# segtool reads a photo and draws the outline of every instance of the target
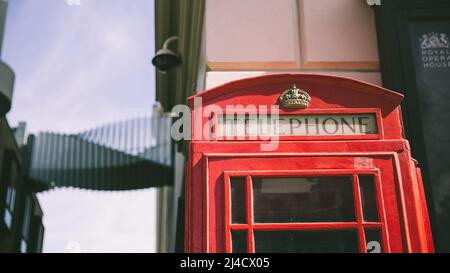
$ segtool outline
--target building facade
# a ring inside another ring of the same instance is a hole
[[[42,221],[43,212],[39,204],[36,194],[37,190],[36,185],[26,176],[26,164],[24,164],[23,151],[19,146],[15,136],[19,136],[23,134],[23,126],[15,129],[11,129],[8,124],[6,119],[2,118],[0,126],[1,130],[0,149],[1,166],[0,209],[1,222],[0,237],[0,252],[7,253],[41,253],[43,244],[44,228]]]
[[[34,182],[28,178],[27,163],[27,147],[25,144],[25,131],[26,127],[25,123],[20,123],[17,128],[11,128],[5,116],[4,116],[10,109],[13,92],[14,78],[14,74],[11,68],[5,63],[0,60],[0,253],[38,253],[42,251],[44,228],[42,221],[43,213],[35,193],[42,189],[40,183]],[[0,50],[2,45],[7,5],[6,1],[0,1]]]
[[[449,129],[440,126],[449,121],[448,109],[450,68],[449,62],[450,8],[448,1],[402,0],[376,1],[354,0],[266,0],[236,0],[174,1],[156,0],[156,48],[160,49],[167,37],[178,36],[180,42],[172,47],[179,52],[182,62],[180,66],[164,74],[157,72],[157,98],[168,112],[174,105],[186,103],[186,98],[199,92],[234,80],[267,74],[290,73],[306,73],[342,76],[385,87],[405,95],[405,100],[402,104],[403,119],[406,135],[412,144],[413,157],[418,160],[423,172],[424,184],[436,250],[444,252],[450,252],[449,225],[450,159],[449,154]],[[184,165],[187,151],[185,143],[173,143],[176,147],[174,156],[175,178],[173,185],[159,189],[159,252],[183,251],[184,205]]]

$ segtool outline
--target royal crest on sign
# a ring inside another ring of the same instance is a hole
[[[421,49],[434,49],[445,48],[449,48],[449,40],[447,34],[445,33],[429,32],[431,33],[426,33],[422,35],[422,39],[420,37]]]

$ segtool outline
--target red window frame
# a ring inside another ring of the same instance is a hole
[[[319,230],[323,231],[330,230],[357,230],[359,251],[361,253],[367,253],[367,248],[365,234],[365,230],[372,230],[376,229],[380,231],[382,249],[384,253],[390,253],[389,239],[389,233],[386,221],[386,212],[382,190],[380,169],[375,168],[371,169],[339,169],[288,171],[258,171],[224,172],[225,214],[225,252],[232,253],[231,231],[247,231],[247,252],[251,253],[255,253],[254,230],[269,231],[280,230],[297,230],[308,231]],[[325,222],[303,223],[255,223],[253,216],[253,200],[252,177],[310,177],[313,176],[345,176],[352,177],[352,181],[355,213],[356,222]],[[376,202],[379,222],[365,222],[363,218],[363,211],[359,179],[358,175],[374,175]],[[236,177],[245,178],[246,200],[246,224],[233,224],[231,221],[231,177]]]

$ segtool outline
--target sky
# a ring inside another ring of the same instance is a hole
[[[152,0],[12,0],[9,4],[2,55],[2,59],[12,67],[16,76],[12,107],[7,117],[12,127],[20,121],[26,121],[28,132],[50,131],[72,133],[118,120],[149,115],[154,102],[155,88],[154,69],[150,63],[154,52],[154,6]],[[38,195],[44,211],[44,223],[46,230],[44,241],[44,252],[154,252],[156,248],[156,195],[154,189],[115,193],[68,189],[57,189]]]

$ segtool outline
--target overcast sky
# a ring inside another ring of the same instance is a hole
[[[154,52],[154,8],[152,0],[9,0],[8,13],[2,57],[15,71],[16,77],[12,109],[7,117],[12,127],[19,121],[26,121],[29,131],[35,133],[40,131],[75,132],[113,121],[150,114],[154,98],[154,71],[150,61]],[[45,214],[44,222],[46,230],[44,244],[44,251],[56,252],[73,251],[155,251],[155,190],[147,190],[122,193],[107,193],[66,189],[60,189],[38,195]]]

